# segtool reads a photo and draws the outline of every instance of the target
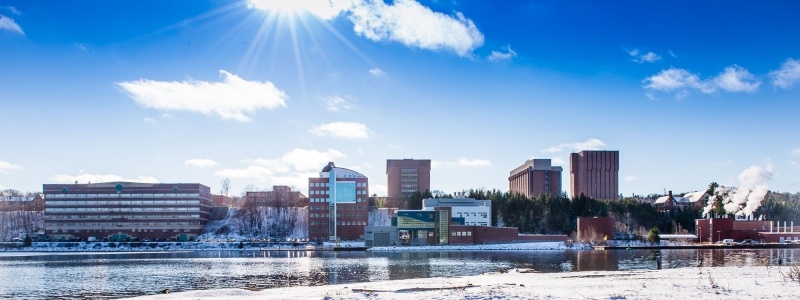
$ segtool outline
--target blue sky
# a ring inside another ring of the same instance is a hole
[[[620,190],[624,195],[702,190],[712,181],[735,186],[743,184],[750,169],[773,190],[800,192],[800,48],[800,2],[774,0],[767,5],[746,1],[513,1],[378,0],[214,1],[150,1],[0,2],[0,133],[5,138],[0,151],[0,187],[36,192],[42,183],[126,180],[205,183],[218,192],[222,178],[230,178],[234,194],[250,183],[262,189],[277,185],[293,185],[305,192],[308,176],[315,176],[328,160],[368,175],[371,193],[386,193],[385,160],[403,158],[433,159],[432,188],[450,193],[470,188],[507,189],[508,172],[531,158],[550,158],[564,167],[563,188],[569,190],[568,153],[585,149],[620,150]]]

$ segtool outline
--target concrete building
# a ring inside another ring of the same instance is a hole
[[[331,162],[323,168],[318,177],[309,178],[309,239],[314,240],[355,240],[364,238],[364,229],[368,222],[368,178],[360,173],[344,168],[337,167]]]
[[[571,179],[570,196],[574,198],[583,195],[597,199],[619,199],[619,151],[582,151],[578,153],[572,153],[570,157],[570,175]]]
[[[738,220],[730,218],[715,218],[711,219],[696,219],[696,228],[697,238],[700,243],[714,243],[727,239],[731,239],[737,242],[747,239],[751,239],[755,241],[767,243],[783,243],[787,241],[791,241],[800,240],[800,229],[795,229],[793,221],[788,221],[742,220]]]
[[[430,182],[431,160],[427,159],[422,160],[406,159],[395,160],[390,158],[387,162],[386,172],[387,176],[387,189],[388,197],[394,199],[406,198],[411,196],[414,192],[418,192],[422,193],[426,191],[430,191]]]
[[[509,181],[509,191],[516,192],[524,195],[527,197],[535,197],[539,195],[548,193],[554,195],[559,195],[562,190],[562,183],[561,176],[563,169],[559,166],[551,166],[551,159],[534,159],[526,161],[523,165],[516,168],[510,172]]]
[[[423,210],[433,211],[438,208],[445,207],[450,208],[452,218],[462,225],[479,226],[491,226],[492,222],[491,209],[491,200],[477,200],[470,198],[430,198],[428,199],[423,199]]]
[[[45,201],[45,233],[53,239],[76,239],[85,240],[91,237],[119,241],[149,238],[154,239],[186,241],[192,240],[200,233],[207,221],[213,205],[210,188],[204,185],[195,183],[159,183],[108,182],[89,184],[43,184],[43,190]]]
[[[268,191],[246,192],[245,199],[245,203],[249,203],[256,206],[273,207],[305,207],[309,205],[309,198],[298,191],[292,191],[289,186],[273,186],[272,191]]]

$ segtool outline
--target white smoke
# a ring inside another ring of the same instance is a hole
[[[723,186],[718,187],[710,198],[709,204],[704,210],[703,214],[707,215],[713,207],[713,200],[719,195],[722,199],[723,207],[727,213],[737,215],[743,215],[749,218],[753,216],[754,212],[760,207],[761,203],[769,191],[768,182],[773,178],[772,167],[770,163],[766,167],[756,166],[751,166],[740,173],[738,177],[739,182],[739,186],[734,188],[727,188]]]

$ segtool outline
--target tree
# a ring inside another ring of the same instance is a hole
[[[648,233],[647,240],[647,241],[651,243],[660,243],[660,233],[658,228],[657,227],[652,227]]]
[[[221,192],[220,190],[221,195],[229,196],[230,184],[230,179],[228,178],[226,178],[221,181]]]
[[[26,234],[23,244],[26,247],[30,247],[32,244],[32,240],[30,236]]]

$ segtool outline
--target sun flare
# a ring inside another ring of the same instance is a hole
[[[248,6],[254,8],[268,12],[283,15],[297,15],[309,13],[323,19],[330,19],[336,16],[344,10],[348,9],[352,5],[352,1],[340,0],[248,0]]]

